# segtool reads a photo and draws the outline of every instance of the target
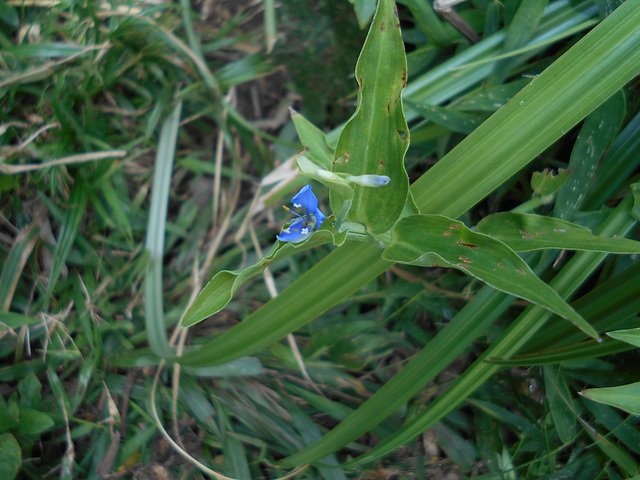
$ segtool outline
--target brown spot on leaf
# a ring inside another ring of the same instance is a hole
[[[526,275],[526,272],[520,269],[516,269],[517,272],[523,275]]]
[[[523,235],[522,238],[525,239],[535,239],[538,237],[534,235]]]
[[[348,163],[350,154],[348,153],[350,152],[344,152],[343,154],[336,158],[333,162],[334,165],[340,165],[346,163]]]
[[[457,244],[471,249],[478,248],[479,248],[479,246],[474,244],[467,243],[460,241],[458,241]]]
[[[467,270],[469,270],[469,266],[463,263],[458,263],[460,264],[455,264],[458,266]]]
[[[459,259],[464,262],[469,264],[473,262],[473,260],[469,259],[470,258],[464,256],[460,256]]]
[[[448,231],[444,231],[443,234],[443,236],[451,236],[452,234],[451,232],[447,230]]]
[[[455,224],[451,224],[449,228],[455,230],[459,230],[460,228],[460,226]]]
[[[504,268],[504,265],[501,263],[499,263],[497,264],[499,268]]]
[[[565,229],[554,229],[555,232],[562,232],[564,233],[568,231]]]
[[[519,230],[520,234],[523,235],[528,235],[528,232],[523,230]]]

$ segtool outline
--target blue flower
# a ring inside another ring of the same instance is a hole
[[[301,242],[307,238],[321,226],[326,217],[318,208],[318,201],[315,195],[313,194],[311,185],[305,185],[292,199],[292,203],[295,208],[303,208],[305,215],[304,217],[294,212],[290,212],[300,218],[293,221],[283,229],[277,239],[281,241],[288,241],[294,243]]]

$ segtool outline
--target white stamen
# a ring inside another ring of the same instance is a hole
[[[303,206],[300,204],[295,204],[294,202],[293,206],[296,208],[300,208]]]

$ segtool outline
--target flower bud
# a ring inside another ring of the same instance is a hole
[[[386,185],[390,182],[390,177],[383,175],[377,175],[365,174],[367,175],[353,176],[349,176],[345,179],[350,182],[355,183],[362,186],[369,187],[382,187]]]

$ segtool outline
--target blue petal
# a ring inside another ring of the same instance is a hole
[[[305,185],[292,199],[292,203],[296,208],[303,207],[307,212],[314,213],[318,208],[318,201],[315,195],[313,194],[311,185]]]
[[[317,207],[313,212],[310,212],[314,215],[315,219],[315,227],[314,225],[313,231],[314,231],[318,230],[324,221],[326,217],[325,216]]]
[[[281,241],[286,241],[294,243],[300,242],[307,238],[311,233],[309,227],[305,227],[305,219],[301,219],[295,221],[281,231],[280,235],[277,235],[277,239]],[[306,229],[306,233],[302,233],[305,231]]]

